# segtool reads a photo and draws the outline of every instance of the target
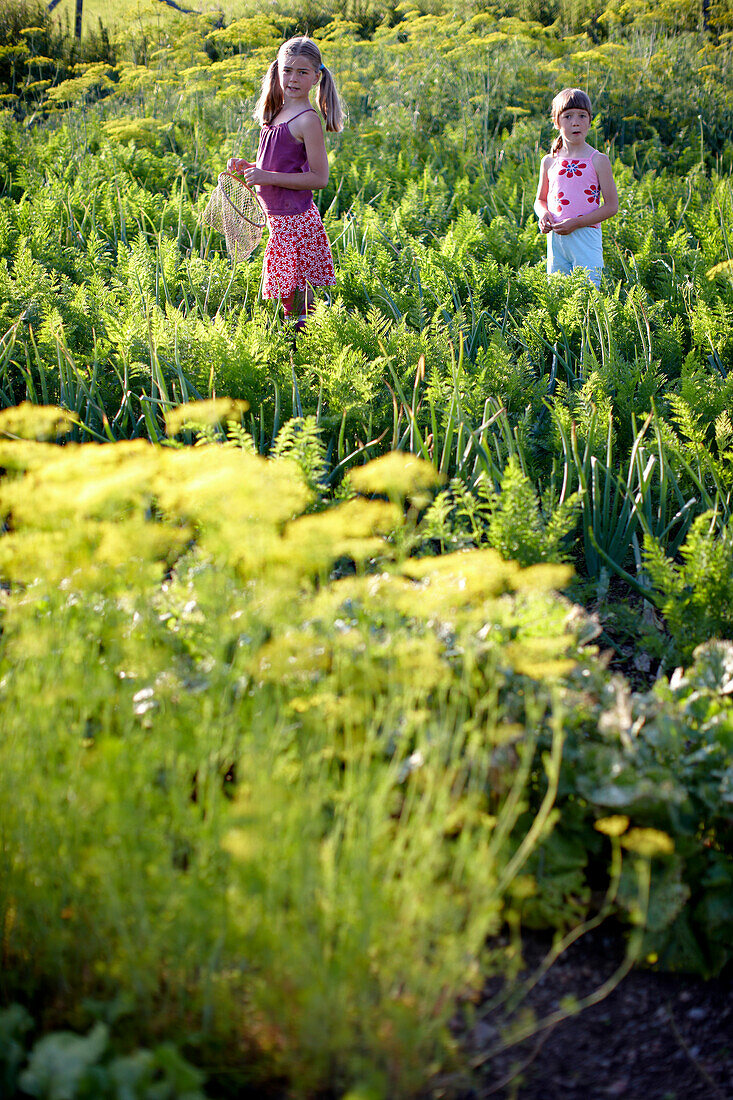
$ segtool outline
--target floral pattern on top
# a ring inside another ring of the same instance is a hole
[[[587,165],[587,161],[569,160],[562,159],[561,163],[561,167],[557,175],[565,175],[570,178],[576,175],[580,176]]]
[[[602,194],[592,155],[584,158],[552,157],[548,170],[547,208],[556,218],[559,216],[564,220],[588,213],[588,206],[600,206]]]

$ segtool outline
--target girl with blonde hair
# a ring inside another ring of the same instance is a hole
[[[262,127],[255,164],[239,158],[229,159],[227,170],[244,177],[249,185],[255,187],[266,213],[270,236],[265,252],[263,274],[263,297],[281,300],[286,320],[294,318],[296,331],[304,325],[313,302],[313,287],[335,285],[335,275],[330,245],[313,198],[313,192],[326,186],[330,175],[322,124],[310,101],[311,93],[315,90],[316,102],[329,132],[343,129],[343,113],[333,77],[322,61],[319,47],[308,37],[296,37],[284,42],[264,77],[255,115]]]

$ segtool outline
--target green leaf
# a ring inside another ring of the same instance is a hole
[[[204,1080],[204,1075],[187,1061],[172,1043],[165,1043],[155,1048],[154,1055],[156,1064],[163,1073],[166,1082],[172,1091],[171,1095],[178,1100],[203,1100],[203,1093],[199,1090]]]
[[[97,1023],[85,1038],[69,1032],[58,1032],[45,1036],[36,1043],[31,1053],[27,1069],[21,1074],[20,1083],[23,1090],[31,1096],[44,1100],[74,1100],[84,1077],[102,1058],[108,1044],[108,1028],[103,1023]]]
[[[25,1047],[23,1039],[32,1026],[33,1022],[30,1016],[22,1006],[15,1004],[0,1012],[0,1094],[10,1097],[15,1094],[18,1072],[25,1059]]]

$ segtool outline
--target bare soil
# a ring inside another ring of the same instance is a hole
[[[733,973],[707,981],[694,976],[635,969],[600,1003],[567,1019],[483,1068],[484,1082],[470,1094],[473,1100],[633,1100],[733,1100]],[[570,995],[582,997],[600,986],[614,972],[624,952],[619,938],[601,930],[581,941],[563,955],[530,994],[529,1003],[539,1018],[558,1009],[561,999]],[[468,1044],[480,1059],[482,1045],[493,1046],[496,1034],[490,1020],[477,1024]],[[525,945],[525,956],[529,962],[540,960],[549,943],[538,936]]]

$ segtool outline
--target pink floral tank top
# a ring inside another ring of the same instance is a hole
[[[297,115],[288,122],[274,125],[264,124],[261,130],[256,165],[265,170],[284,173],[305,172],[309,170],[304,143],[296,139],[290,131],[288,123],[301,116]],[[313,199],[312,190],[297,190],[271,185],[260,185],[257,189],[261,201],[267,213],[271,215],[289,215],[303,213],[309,209]],[[305,114],[314,108],[307,108],[299,114]]]
[[[548,170],[548,185],[547,202],[548,210],[558,219],[579,216],[600,205],[601,191],[593,160],[593,153],[586,157],[570,158],[566,156],[555,156]],[[600,224],[589,228],[601,230]]]

